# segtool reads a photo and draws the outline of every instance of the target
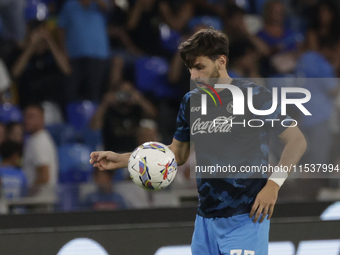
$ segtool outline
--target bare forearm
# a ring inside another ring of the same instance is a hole
[[[270,54],[270,49],[267,45],[267,44],[257,37],[249,34],[248,38],[254,45],[257,49],[261,56],[269,56]]]
[[[123,160],[123,167],[126,168],[128,167],[128,162],[130,157],[132,153],[133,152],[127,152],[129,153],[124,153],[122,154]]]
[[[33,45],[29,45],[25,50],[23,53],[16,62],[12,70],[12,74],[14,78],[17,78],[21,76],[27,65],[30,59],[34,52],[34,47]]]
[[[153,118],[153,119],[157,117],[157,111],[153,104],[151,103],[147,100],[143,98],[144,99],[142,99],[140,104],[143,110],[145,117],[152,118]]]
[[[168,78],[170,82],[170,83],[174,83],[178,81],[180,81],[179,80],[181,76],[182,70],[182,66],[183,64],[179,53],[176,53],[176,54],[173,58],[171,62],[170,68],[168,72]]]
[[[49,173],[49,166],[45,165],[41,165],[43,166],[38,166],[36,170],[36,178],[34,184],[36,186],[47,184],[50,178]]]
[[[50,47],[52,53],[55,59],[58,66],[65,75],[70,75],[71,71],[71,67],[67,57],[65,53],[58,47],[58,45],[51,40],[49,40],[48,43]]]
[[[190,142],[180,142],[174,139],[173,138],[173,143],[168,146],[171,151],[175,154],[175,156],[178,166],[185,164],[190,155]]]
[[[294,166],[298,164],[306,149],[307,145],[305,140],[302,136],[300,139],[290,141],[286,144],[282,153],[281,158],[278,164],[280,166]]]
[[[110,36],[114,37],[120,40],[126,48],[128,50],[131,52],[136,52],[140,51],[134,43],[128,34],[123,28],[117,27],[110,27],[109,30]]]
[[[140,0],[139,2],[138,0],[136,4],[133,8],[131,12],[127,21],[127,29],[130,30],[134,30],[136,27],[140,19],[141,15],[143,11],[142,8]]]

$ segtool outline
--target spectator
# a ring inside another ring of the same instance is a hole
[[[161,56],[164,52],[162,48],[159,27],[159,6],[157,0],[137,0],[135,4],[132,6],[127,23],[127,28],[132,39],[134,43],[144,54],[149,55],[156,55]]]
[[[62,84],[62,74],[69,75],[71,71],[69,63],[65,54],[54,40],[47,28],[46,23],[40,21],[34,20],[29,23],[30,28],[25,46],[13,65],[12,70],[13,77],[18,81],[19,98],[20,104],[23,108],[32,102],[47,100],[55,101],[61,103],[62,94],[60,93]]]
[[[0,16],[2,23],[2,28],[0,41],[1,45],[0,50],[0,55],[4,60],[7,65],[9,60],[9,59],[13,50],[14,50],[18,47],[22,46],[25,37],[26,27],[24,13],[25,4],[25,0],[0,0]]]
[[[137,58],[145,55],[152,56],[154,55],[161,56],[166,53],[162,48],[161,37],[159,29],[160,20],[159,9],[159,5],[157,0],[137,0],[129,11],[127,20],[126,21],[126,29],[129,36],[121,37],[126,41],[125,45],[127,46],[128,54],[114,54],[112,62],[112,67],[110,81],[111,87],[116,89],[125,78],[122,74],[126,68],[133,70]]]
[[[187,23],[193,14],[194,6],[190,0],[176,0],[172,1],[168,0],[157,1],[153,0],[138,0],[133,6],[128,16],[127,21],[126,31],[123,29],[116,26],[110,26],[109,33],[115,37],[119,36],[125,47],[126,51],[113,49],[114,59],[113,57],[110,83],[113,88],[123,80],[128,78],[131,72],[126,72],[127,71],[134,70],[135,61],[139,57],[147,55],[150,56],[156,55],[168,58],[172,57],[171,49],[165,49],[161,39],[160,26],[162,21],[171,29],[175,30],[177,32],[181,32],[185,30]],[[173,46],[173,48],[177,49],[177,45]],[[129,74],[129,75],[124,76],[125,72]],[[179,37],[179,33],[175,35]],[[139,39],[143,37],[143,41]]]
[[[306,46],[307,50],[311,50],[316,51],[322,54],[334,67],[339,72],[340,64],[339,60],[340,52],[340,17],[339,8],[338,4],[330,0],[325,1],[321,1],[314,7],[314,11],[311,16],[312,17],[310,29],[307,31]]]
[[[99,106],[91,121],[91,126],[93,130],[97,130],[102,129],[104,146],[104,150],[112,150],[122,152],[130,151],[139,145],[137,142],[137,133],[139,129],[139,123],[144,118],[155,118],[157,113],[155,108],[140,92],[135,89],[131,83],[127,82],[123,82],[119,91],[106,93],[102,102]]]
[[[112,56],[110,78],[110,88],[114,89],[118,85],[121,80],[128,79],[131,75],[131,69],[133,72],[136,59],[144,53],[135,45],[127,30],[126,25],[128,14],[128,10],[122,8],[115,3],[109,15],[108,33],[110,40],[110,44]]]
[[[0,154],[2,158],[2,161],[0,166],[0,170],[1,186],[7,200],[11,200],[19,198],[25,196],[26,192],[26,178],[21,168],[19,167],[22,155],[22,144],[14,141],[5,141],[0,147]]]
[[[233,41],[230,46],[229,64],[230,66],[229,72],[230,77],[235,78],[259,78],[261,77],[258,70],[258,66],[257,62],[259,58],[259,55],[253,43],[245,38]]]
[[[58,172],[58,163],[56,147],[49,133],[44,128],[44,111],[41,105],[30,105],[25,108],[24,115],[24,125],[26,132],[30,135],[24,145],[24,151],[23,168],[28,181],[29,195],[52,203],[55,201],[55,190],[57,182]]]
[[[251,41],[256,48],[258,52],[262,56],[268,56],[270,53],[270,47],[264,42],[255,35],[250,33],[245,22],[245,16],[246,14],[244,10],[237,6],[238,5],[232,4],[234,5],[228,5],[225,16],[223,21],[224,23],[224,30],[226,34],[227,34],[229,38],[231,43],[235,40],[242,40],[242,39]]]
[[[287,73],[293,71],[296,63],[296,55],[298,48],[298,44],[299,38],[297,34],[290,30],[285,27],[285,11],[286,13],[285,5],[279,0],[273,0],[266,2],[264,9],[264,28],[258,32],[257,36],[269,47],[268,63],[266,63],[266,67],[265,76],[280,73]]]
[[[111,210],[124,209],[127,207],[125,202],[122,196],[116,192],[115,193],[113,183],[112,181],[113,171],[100,171],[99,169],[95,169],[93,174],[94,176],[94,181],[96,185],[97,190],[93,193],[89,194],[86,198],[83,203],[85,207],[94,210]]]
[[[102,88],[106,75],[108,60],[110,54],[109,49],[109,41],[106,29],[106,13],[108,9],[108,3],[104,0],[77,0],[73,1],[66,1],[59,15],[58,24],[60,28],[60,37],[61,43],[66,51],[70,60],[72,69],[72,73],[66,83],[65,90],[65,95],[66,103],[77,100],[82,99],[80,91],[84,91],[85,93],[83,98],[94,101],[99,101],[101,96]]]
[[[24,140],[24,132],[22,124],[18,122],[11,122],[6,125],[6,139],[10,141],[16,142],[22,144],[23,144]]]
[[[194,10],[194,5],[192,1],[190,0],[161,0],[159,6],[159,10],[162,17],[164,21],[170,28],[179,32],[183,32],[185,29],[188,21],[192,18]]]
[[[266,3],[264,7],[263,15],[264,23],[264,28],[258,32],[258,36],[271,48],[271,54],[276,54],[274,53],[286,51],[295,50],[297,46],[295,36],[295,34],[287,29],[284,24],[285,20],[286,9],[284,4],[279,0],[271,0]]]

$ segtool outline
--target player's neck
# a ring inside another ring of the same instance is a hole
[[[224,71],[220,73],[220,77],[217,80],[217,84],[231,84],[232,80],[232,78],[228,75],[227,71]],[[218,93],[225,89],[223,88],[217,88],[215,89],[217,93]]]

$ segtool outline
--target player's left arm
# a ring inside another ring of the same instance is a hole
[[[303,135],[298,127],[289,127],[283,132],[278,136],[285,145],[284,149],[282,153],[281,158],[278,165],[287,166],[296,165],[304,153],[306,149],[307,145],[306,141]],[[275,204],[277,199],[280,186],[272,180],[268,180],[265,186],[258,194],[252,207],[249,217],[251,218],[255,215],[253,221],[255,224],[261,215],[260,224],[265,218],[268,214],[268,219],[270,219],[273,213]]]

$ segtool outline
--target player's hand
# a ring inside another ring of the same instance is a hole
[[[95,151],[90,154],[90,163],[94,166],[92,167],[96,167],[100,170],[112,170],[122,168],[127,166],[128,159],[128,155],[126,154],[119,154],[114,152],[108,151]]]
[[[280,187],[274,182],[272,181],[268,181],[264,188],[257,194],[257,195],[249,216],[251,219],[255,215],[253,221],[255,224],[258,220],[261,215],[261,217],[259,223],[262,223],[266,216],[268,215],[268,219],[270,219],[273,213],[275,204],[278,196],[278,192]]]

